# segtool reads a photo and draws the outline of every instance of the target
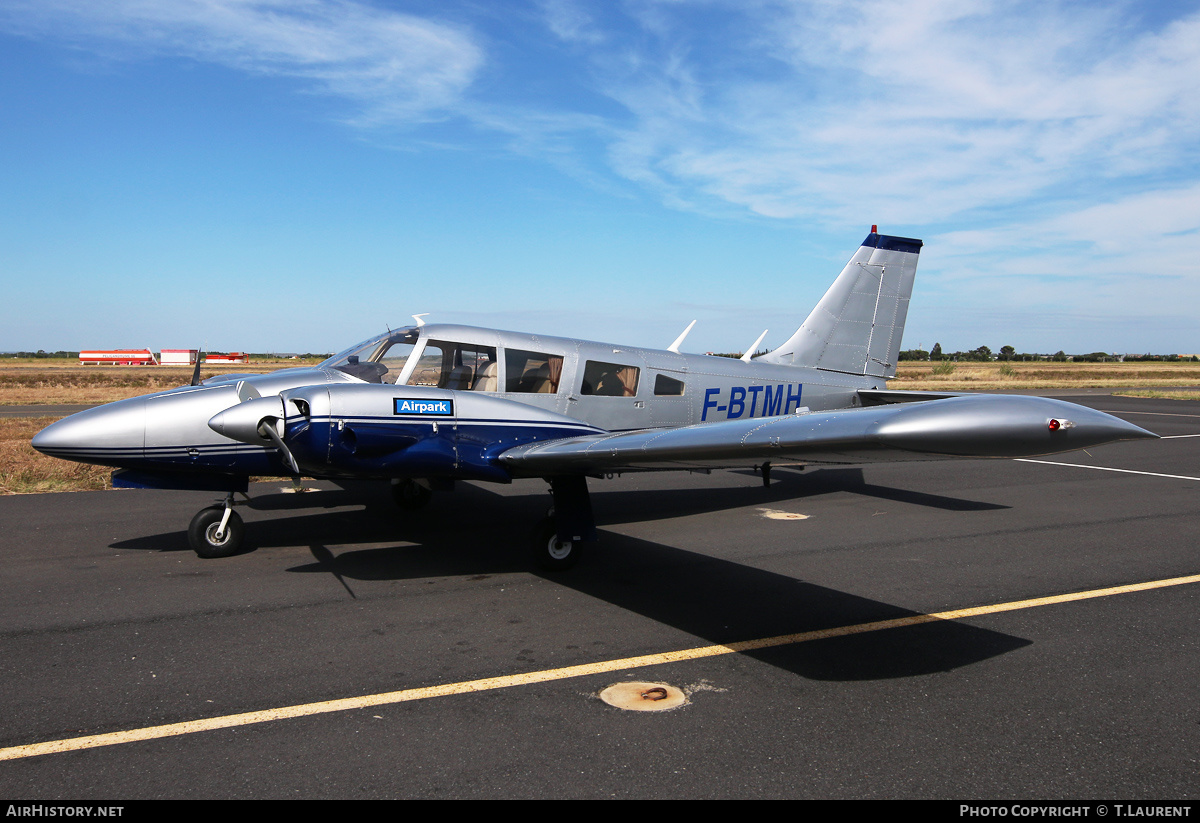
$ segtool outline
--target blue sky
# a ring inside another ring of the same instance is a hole
[[[6,299],[0,309],[0,350],[125,347],[332,351],[427,311],[430,319],[664,347],[693,319],[700,319],[684,350],[742,350],[768,327],[767,345],[779,345],[797,327],[870,228],[925,240],[904,347],[1137,352],[1200,352],[1200,3],[785,2],[781,0],[510,0],[486,4],[471,0],[3,0],[0,7],[0,263]]]

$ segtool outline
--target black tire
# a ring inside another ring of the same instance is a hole
[[[231,511],[222,540],[218,540],[215,535],[224,515],[225,506],[216,505],[201,510],[192,520],[188,530],[189,543],[199,557],[208,559],[232,556],[241,549],[244,533],[244,525],[242,519],[235,511]]]
[[[426,507],[432,498],[432,491],[424,486],[411,479],[406,479],[392,485],[392,495],[396,505],[405,510],[416,510]]]
[[[577,564],[583,545],[577,541],[563,541],[558,538],[556,521],[552,518],[545,518],[536,528],[532,537],[532,548],[535,561],[542,568],[548,571],[566,571]]]

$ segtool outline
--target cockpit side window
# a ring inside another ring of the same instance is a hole
[[[506,380],[505,391],[515,393],[558,393],[564,362],[564,356],[539,352],[511,349],[505,349]]]
[[[430,340],[426,344],[419,362],[415,366],[408,381],[408,385],[432,386],[454,390],[495,390],[486,388],[488,373],[495,374],[496,354],[495,348],[446,341]]]
[[[416,340],[412,342],[399,342],[390,347],[379,360],[379,364],[384,366],[388,369],[380,382],[391,383],[397,380],[404,368],[406,363],[416,347]]]

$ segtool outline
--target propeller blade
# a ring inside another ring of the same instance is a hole
[[[191,386],[196,386],[200,384],[200,375],[201,365],[205,352],[197,351],[196,361],[190,383]]]
[[[281,438],[276,430],[272,420],[266,419],[260,425],[258,430],[261,435],[271,440],[274,445],[281,453],[285,459],[285,463],[291,470],[294,479],[298,480],[300,472],[297,462]]]

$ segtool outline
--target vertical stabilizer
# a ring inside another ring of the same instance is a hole
[[[757,359],[761,362],[813,367],[825,370],[887,378],[893,377],[915,276],[921,240],[877,234],[874,228],[812,312],[793,336],[777,349]]]

